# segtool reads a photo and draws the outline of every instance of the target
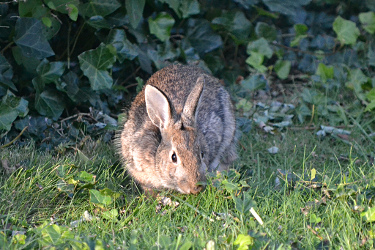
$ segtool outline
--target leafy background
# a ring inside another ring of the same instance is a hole
[[[84,249],[125,248],[201,249],[228,248],[246,249],[251,248],[289,249],[374,248],[375,194],[374,152],[375,64],[375,1],[264,0],[203,1],[191,0],[120,1],[78,0],[28,0],[0,2],[0,171],[0,246],[24,249],[47,247]],[[236,110],[240,139],[239,149],[241,157],[235,169],[210,178],[206,190],[197,196],[169,195],[155,200],[147,200],[136,190],[108,143],[127,115],[122,113],[152,73],[166,65],[175,61],[198,64],[219,78],[231,93]],[[256,224],[254,211],[265,221],[264,225]],[[248,133],[254,124],[260,128]]]
[[[375,107],[375,46],[374,42],[375,24],[375,5],[373,1],[269,0],[196,1],[159,0],[155,1],[133,0],[122,2],[115,0],[102,1],[96,0],[83,1],[75,0],[29,0],[0,2],[0,118],[1,144],[6,145],[16,138],[20,144],[32,137],[41,148],[52,149],[59,145],[60,149],[67,148],[83,140],[87,136],[103,135],[103,141],[109,141],[118,125],[118,120],[126,118],[121,113],[152,73],[170,63],[175,61],[198,64],[222,80],[231,92],[238,112],[238,124],[246,133],[250,127],[250,121],[254,120],[258,124],[281,128],[295,124],[327,124],[337,126],[350,123],[347,113],[354,118],[366,116],[370,118]],[[290,97],[287,111],[275,116],[268,115],[268,109],[258,112],[263,104],[286,96]],[[373,129],[373,119],[368,128]]]

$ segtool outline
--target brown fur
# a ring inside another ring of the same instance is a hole
[[[204,182],[206,171],[226,170],[236,158],[235,120],[229,95],[216,78],[212,77],[196,66],[186,66],[178,64],[168,66],[152,75],[143,89],[136,97],[129,111],[128,117],[118,141],[120,145],[119,151],[131,176],[146,190],[174,189],[182,193],[198,193],[202,188],[200,182]],[[172,153],[176,154],[177,162],[172,162]],[[149,99],[145,98],[147,84],[147,95]],[[145,99],[149,100],[148,106]]]

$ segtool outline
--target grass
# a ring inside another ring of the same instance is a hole
[[[360,129],[354,128],[348,141],[328,136],[322,139],[317,138],[315,131],[290,129],[282,134],[270,135],[254,128],[250,133],[242,136],[240,148],[240,160],[235,166],[236,170],[211,178],[211,184],[201,194],[189,196],[164,192],[159,196],[171,198],[172,205],[162,205],[159,199],[146,198],[126,175],[110,145],[89,142],[79,151],[56,153],[40,152],[32,145],[21,147],[12,146],[2,150],[0,156],[4,167],[0,169],[0,245],[4,248],[28,249],[54,246],[59,249],[65,247],[77,249],[99,247],[107,248],[176,249],[218,249],[227,248],[232,249],[252,247],[256,249],[317,249],[353,249],[373,247],[373,220],[371,210],[375,190],[373,156],[374,143],[361,133]],[[249,211],[253,206],[265,225],[260,225]],[[276,154],[269,154],[267,149],[276,145],[280,151]],[[10,173],[5,172],[12,167],[20,167]],[[96,195],[92,190],[108,190]],[[84,217],[85,211],[92,216],[91,220]],[[311,180],[316,169],[316,178]]]

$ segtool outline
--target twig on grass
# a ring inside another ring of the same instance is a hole
[[[323,238],[313,229],[312,229],[310,225],[307,225],[307,228],[311,230],[311,232],[315,235],[321,240],[323,240]]]
[[[241,142],[239,142],[239,144],[244,151],[248,151],[247,150]]]

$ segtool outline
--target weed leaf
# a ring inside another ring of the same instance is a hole
[[[89,189],[90,197],[90,202],[91,202],[102,207],[105,206],[106,206],[112,203],[112,200],[110,196],[106,195],[104,195],[100,192],[96,190],[92,189],[90,191]]]

